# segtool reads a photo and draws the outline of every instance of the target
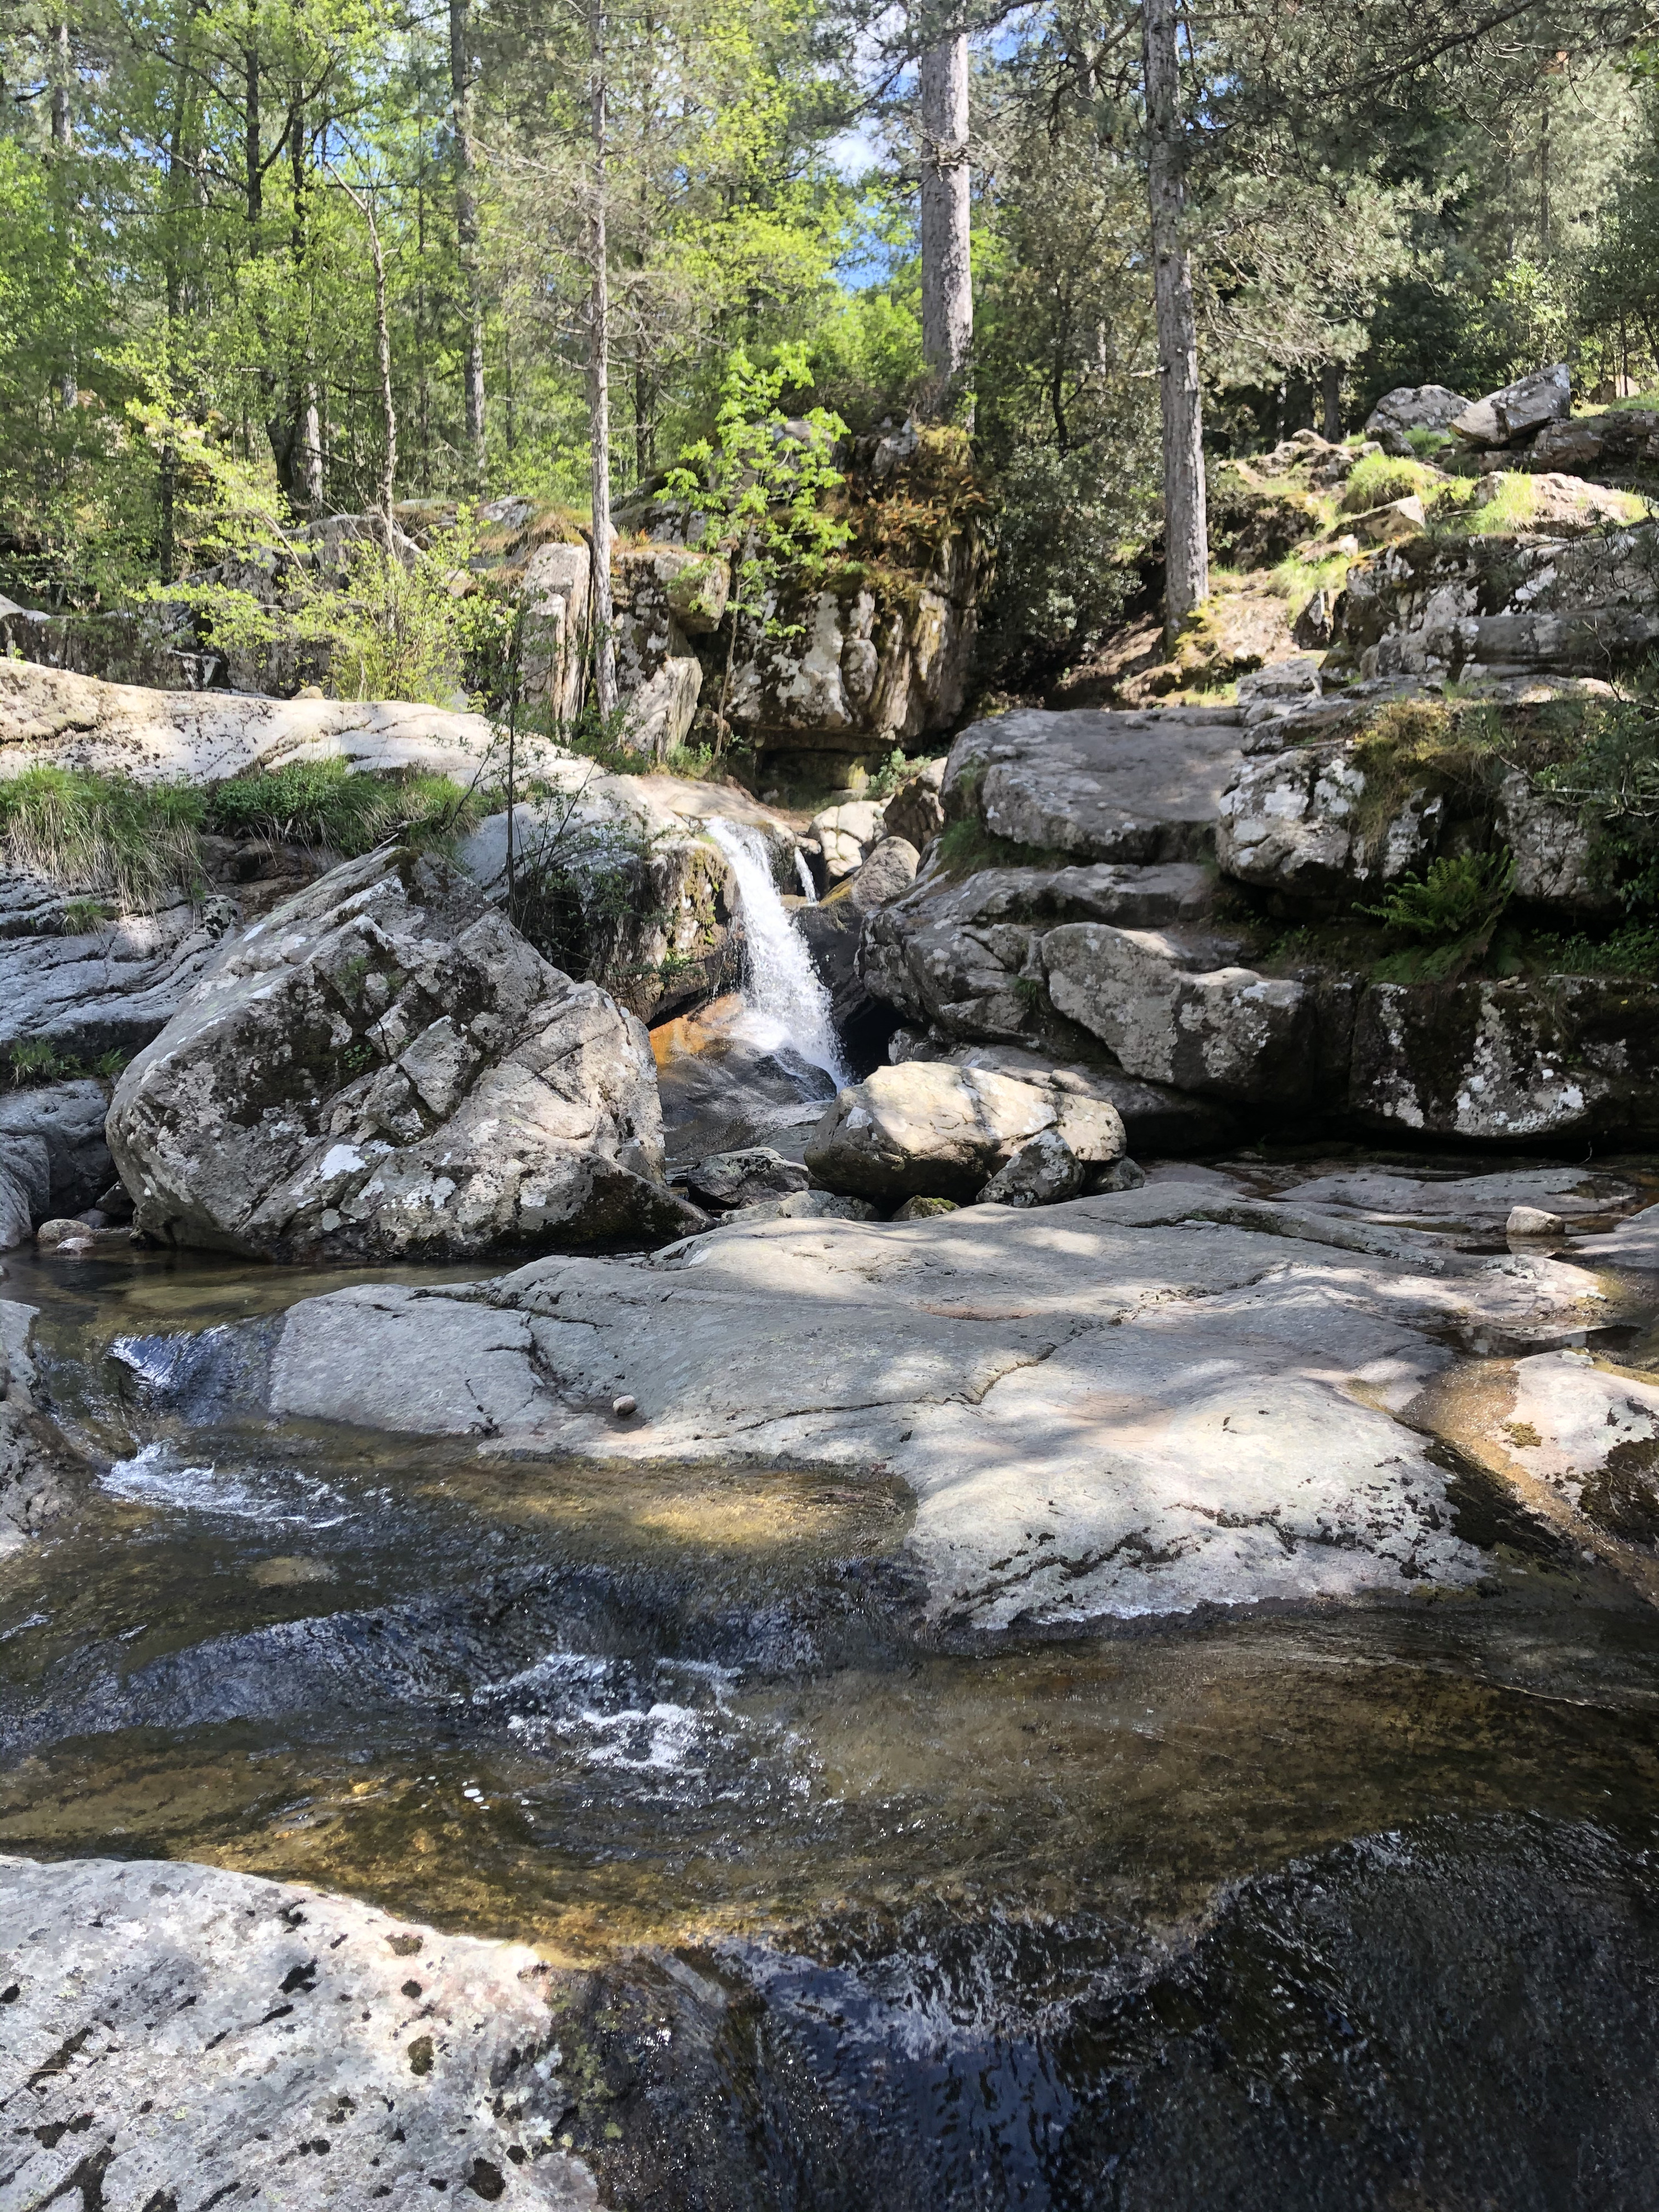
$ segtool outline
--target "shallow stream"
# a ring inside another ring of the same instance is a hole
[[[591,2083],[566,2124],[619,2208],[1035,2208],[1637,2207],[1657,2203],[1659,1613],[1469,1480],[1457,1487],[1461,1530],[1491,1555],[1483,1592],[1416,1603],[1151,1626],[1074,1639],[945,1649],[917,1635],[901,1491],[783,1469],[602,1467],[338,1431],[180,1425],[148,1407],[143,1375],[173,1340],[357,1279],[125,1253],[118,1259],[8,1258],[4,1295],[37,1305],[46,1394],[102,1472],[64,1532],[0,1560],[0,1851],[184,1856],[343,1889],[441,1925],[526,1938],[589,1974]]]

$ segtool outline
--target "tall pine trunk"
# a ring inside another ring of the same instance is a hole
[[[1196,330],[1189,258],[1181,234],[1185,204],[1184,142],[1180,115],[1176,40],[1176,0],[1143,0],[1143,46],[1146,113],[1149,198],[1162,416],[1166,586],[1165,620],[1168,633],[1208,596],[1207,532]]]
[[[74,127],[70,96],[73,67],[70,27],[66,15],[54,24],[52,33],[50,134],[54,153],[66,161],[73,146]],[[59,401],[65,410],[75,407],[78,396],[77,368],[72,355],[70,362],[58,375]],[[58,170],[58,195],[66,232],[73,233],[70,212],[71,187],[66,168]]]
[[[470,0],[449,0],[450,62],[455,147],[455,206],[458,251],[466,325],[466,346],[463,370],[465,435],[473,488],[481,493],[487,489],[488,474],[483,344],[483,311],[478,250],[479,237],[473,140],[472,80],[469,53]]]
[[[588,231],[590,275],[587,384],[592,463],[592,599],[595,697],[600,715],[609,719],[617,706],[611,568],[611,532],[610,485],[608,244],[606,211],[608,146],[605,0],[589,0],[591,165],[591,199]]]
[[[921,265],[923,352],[928,373],[927,411],[934,420],[972,422],[969,362],[973,316],[969,243],[969,51],[966,33],[957,31],[923,53],[919,67],[921,142],[920,236]]]

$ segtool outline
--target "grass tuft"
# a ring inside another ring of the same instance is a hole
[[[280,768],[234,778],[216,787],[208,796],[205,826],[217,835],[296,843],[356,858],[396,837],[416,846],[442,842],[471,827],[483,810],[478,800],[448,777],[429,774],[390,777],[356,773],[342,760],[292,762]]]
[[[199,877],[198,836],[205,810],[202,792],[185,785],[143,785],[125,777],[43,765],[0,784],[0,860],[9,869],[78,890],[104,893],[125,909],[144,909],[170,893],[189,892]]]

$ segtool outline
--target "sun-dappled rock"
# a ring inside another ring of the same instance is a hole
[[[702,1206],[721,1212],[745,1208],[761,1201],[807,1189],[811,1179],[805,1167],[768,1147],[754,1147],[708,1157],[685,1173],[685,1186],[691,1197]]]
[[[19,2204],[99,2203],[110,2208],[280,2201],[297,2212],[375,2203],[409,2212],[445,2189],[463,2203],[501,2197],[532,2212],[589,2212],[599,2198],[586,2166],[557,2149],[554,2132],[569,2100],[548,1998],[556,1978],[530,1948],[415,1927],[363,1904],[216,1868],[144,1860],[80,1859],[57,1864],[0,1858],[0,1977],[8,2001],[0,2051],[0,2107],[30,2121],[8,2151],[8,2179]]]
[[[1504,447],[1570,415],[1571,399],[1571,374],[1566,363],[1559,363],[1540,369],[1472,403],[1451,419],[1446,427],[1472,447]]]
[[[825,1186],[891,1204],[916,1194],[965,1199],[974,1196],[1021,1146],[1045,1130],[1057,1132],[1079,1162],[1103,1165],[1123,1152],[1126,1140],[1121,1119],[1109,1105],[1070,1092],[1041,1090],[996,1073],[936,1063],[915,1062],[876,1069],[864,1083],[842,1090],[817,1128],[806,1151],[806,1164]]]
[[[60,1434],[39,1410],[35,1396],[37,1376],[31,1342],[35,1309],[15,1301],[0,1300],[0,1558],[58,1517],[67,1504],[70,1458]]]
[[[1364,425],[1367,438],[1381,438],[1387,433],[1399,436],[1413,428],[1443,430],[1472,403],[1443,386],[1431,383],[1414,387],[1394,387],[1377,402]]]
[[[1083,1164],[1057,1131],[1045,1128],[1023,1144],[976,1194],[976,1203],[1006,1205],[1021,1207],[1056,1204],[1078,1195],[1085,1180]]]
[[[122,1075],[108,1117],[109,1142],[143,1231],[169,1241],[282,1257],[302,1252],[440,1255],[675,1233],[684,1207],[664,1185],[660,1113],[649,1042],[642,1025],[592,984],[574,983],[539,957],[465,878],[441,864],[397,848],[343,865],[230,945],[163,1033]]]

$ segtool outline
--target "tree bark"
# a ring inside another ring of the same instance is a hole
[[[480,275],[473,128],[472,78],[469,57],[470,0],[449,0],[450,60],[455,149],[455,201],[458,251],[466,321],[466,348],[463,370],[465,433],[473,488],[482,495],[488,488],[483,299]]]
[[[1165,623],[1169,634],[1208,595],[1207,532],[1196,331],[1189,258],[1181,234],[1185,206],[1184,148],[1179,109],[1176,40],[1176,0],[1143,0],[1143,49],[1147,131],[1149,202],[1162,410],[1166,577]]]
[[[313,514],[320,514],[325,501],[319,416],[313,350],[309,339],[310,317],[301,315],[307,335],[302,341],[302,369],[292,395],[293,440],[292,477],[304,503]],[[303,284],[307,249],[307,216],[306,125],[301,86],[295,85],[290,141],[293,213],[291,246],[296,295]]]
[[[969,239],[970,189],[969,121],[969,53],[966,33],[956,32],[922,54],[919,66],[921,149],[920,206],[923,353],[929,375],[924,411],[934,420],[971,422],[973,403],[969,371],[973,319]]]
[[[1344,435],[1340,401],[1341,368],[1338,363],[1326,363],[1321,371],[1321,386],[1323,436],[1332,443],[1340,442]]]
[[[587,380],[592,465],[592,595],[595,696],[600,716],[608,719],[617,707],[611,568],[611,532],[610,489],[608,245],[606,212],[608,126],[605,49],[606,21],[603,0],[589,0],[590,67],[590,112],[592,155],[589,236],[590,285]]]
[[[52,34],[50,136],[55,153],[66,157],[72,149],[74,131],[70,93],[73,70],[70,27],[65,15],[54,25]],[[72,356],[70,364],[59,374],[58,388],[60,404],[65,410],[75,407],[78,396],[78,368]],[[70,226],[70,185],[66,172],[60,179],[62,207],[66,227]]]
[[[374,275],[377,349],[384,432],[384,447],[379,501],[388,552],[392,544],[392,515],[398,457],[398,426],[395,409],[384,256],[374,207],[374,188],[361,195],[342,178],[338,179],[343,191],[365,217],[369,237]]]

